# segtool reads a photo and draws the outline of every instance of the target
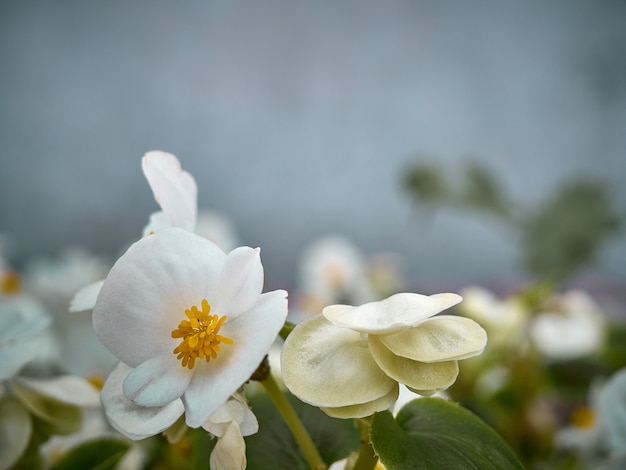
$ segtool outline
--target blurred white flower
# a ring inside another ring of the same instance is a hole
[[[211,242],[190,232],[176,228],[168,228],[142,239],[131,246],[112,268],[103,285],[93,312],[94,329],[104,345],[121,361],[107,378],[102,393],[102,398],[108,418],[114,427],[130,438],[138,439],[164,431],[184,412],[187,425],[199,428],[234,393],[246,382],[259,365],[282,327],[287,314],[287,293],[280,290],[262,294],[263,272],[258,249],[240,247],[227,254]]]
[[[598,394],[597,407],[600,419],[600,425],[604,428],[606,443],[612,456],[619,455],[626,455],[626,368],[623,368],[612,375],[599,392]]]
[[[624,399],[626,395],[626,369],[620,369],[605,381],[595,380],[591,385],[587,405],[576,408],[571,414],[570,425],[560,430],[556,437],[556,443],[559,448],[572,450],[581,458],[587,468],[604,468],[605,460],[626,455],[626,403]]]
[[[0,469],[10,468],[21,456],[28,444],[32,431],[32,424],[29,412],[20,399],[14,396],[12,384],[17,378],[20,371],[28,364],[39,357],[41,353],[46,351],[49,344],[47,334],[51,319],[41,308],[37,302],[22,294],[0,298]]]
[[[92,326],[90,315],[74,315],[68,312],[68,305],[72,297],[81,286],[105,276],[111,266],[104,259],[78,247],[65,249],[57,258],[35,258],[28,263],[25,276],[25,289],[43,302],[53,317],[52,334],[56,337],[58,346],[58,365],[67,373],[84,377],[97,376],[104,377],[114,364],[114,357],[98,341]],[[97,290],[88,301],[93,305]]]
[[[502,299],[495,296],[491,291],[479,286],[470,286],[463,289],[460,293],[464,300],[458,309],[463,315],[473,319],[482,325],[489,335],[489,350],[503,349],[507,348],[514,349],[526,346],[526,329],[528,313],[524,309],[519,301],[514,296]]]
[[[303,250],[299,264],[299,307],[304,311],[310,313],[319,313],[324,306],[337,303],[353,303],[357,304],[374,300],[374,295],[369,287],[366,272],[366,262],[364,257],[355,245],[347,238],[336,235],[328,235],[313,242]]]
[[[305,402],[319,407],[332,417],[355,418],[367,416],[390,407],[398,399],[398,383],[406,385],[411,391],[424,395],[431,395],[452,385],[458,374],[457,361],[480,354],[484,349],[487,339],[485,331],[474,321],[463,317],[445,315],[433,317],[438,313],[460,302],[462,298],[455,294],[438,294],[430,296],[403,292],[378,302],[372,302],[356,307],[345,305],[333,305],[323,309],[322,314],[313,317],[296,326],[285,342],[282,354],[282,369],[284,382],[289,390]]]
[[[35,360],[45,363],[49,361],[51,357],[58,357],[58,346],[50,331],[51,318],[36,299],[24,294],[12,296],[0,300],[0,380],[6,380],[14,376],[27,364]]]
[[[530,326],[530,337],[536,347],[546,358],[556,360],[570,360],[590,355],[599,350],[604,344],[606,321],[604,316],[594,301],[586,292],[579,290],[572,290],[561,294],[556,294],[547,300],[540,311],[532,320]]]
[[[53,309],[53,314],[58,317],[57,313],[66,313],[69,302],[79,288],[86,284],[103,278],[111,266],[103,257],[95,255],[84,248],[75,246],[65,249],[56,257],[38,257],[30,260],[26,267],[24,274],[25,288],[43,302],[49,309]]]

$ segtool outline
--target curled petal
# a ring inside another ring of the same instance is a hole
[[[132,368],[120,362],[113,369],[106,380],[101,393],[101,399],[108,420],[113,427],[127,437],[134,440],[143,439],[161,433],[173,425],[184,412],[184,408],[180,399],[175,400],[164,406],[146,407],[138,405],[124,395],[122,387],[125,379]]]
[[[366,403],[340,407],[321,407],[322,410],[331,417],[343,419],[362,418],[369,416],[377,412],[387,410],[391,408],[398,398],[399,394],[399,388],[397,384],[388,394],[382,397]]]
[[[193,371],[183,366],[173,353],[165,356],[158,356],[143,363],[129,372],[123,384],[124,394],[140,406],[163,406],[182,396],[193,376]]]
[[[457,361],[449,361],[430,363],[419,362],[395,355],[384,345],[378,337],[369,335],[368,342],[370,350],[378,366],[386,372],[390,377],[399,382],[406,385],[413,391],[420,390],[438,391],[446,389],[453,384],[457,377],[459,370]]]
[[[321,315],[317,315],[297,325],[287,338],[283,347],[281,362],[281,368],[285,384],[290,391],[303,401],[316,406],[336,408],[371,402],[386,396],[396,387],[396,383],[383,372],[373,359],[367,346],[367,341],[362,338],[360,333],[344,328],[336,327]]]
[[[245,436],[255,434],[258,430],[258,422],[254,414],[245,402],[234,398],[231,398],[213,413],[209,419],[202,427],[212,434],[218,437],[222,437],[226,432],[227,427],[232,423],[236,423],[239,427],[241,434]]]
[[[381,342],[395,355],[422,362],[434,362],[465,359],[481,354],[486,345],[487,337],[485,330],[473,320],[458,316],[442,315],[426,320],[415,327],[404,329],[396,333],[378,336]]]
[[[182,170],[180,163],[174,155],[159,151],[152,151],[145,154],[142,160],[142,169],[153,191],[156,200],[169,220],[172,227],[177,227],[194,232],[197,216],[197,186],[193,177],[188,173]]]
[[[325,317],[335,325],[348,328],[365,333],[384,334],[391,334],[409,326],[414,326],[426,319],[438,313],[459,303],[462,299],[459,295],[451,293],[434,294],[430,296],[412,293],[400,293],[391,296],[381,301],[367,303],[360,306],[354,307],[343,305],[332,305],[324,308],[322,312]]]

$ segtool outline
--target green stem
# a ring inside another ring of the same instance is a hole
[[[370,435],[372,420],[367,418],[356,420],[356,423],[361,432],[361,444],[358,457],[354,465],[353,470],[373,470],[378,462],[378,459],[371,444]]]
[[[322,470],[327,468],[311,438],[304,426],[285,396],[280,389],[272,374],[269,374],[267,378],[261,382],[261,383],[277,408],[302,450],[309,465],[312,470]]]

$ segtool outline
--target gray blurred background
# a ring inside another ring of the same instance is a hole
[[[199,207],[226,213],[237,227],[241,244],[260,246],[267,276],[276,282],[291,283],[301,249],[322,234],[339,233],[352,239],[364,252],[393,251],[403,256],[411,280],[482,282],[519,274],[518,244],[512,234],[487,218],[454,211],[431,212],[416,208],[402,188],[402,170],[420,158],[435,161],[453,176],[469,157],[488,166],[514,201],[530,206],[544,200],[562,181],[582,175],[607,183],[618,209],[626,212],[626,2],[573,0],[516,2],[334,1],[298,2],[284,0],[171,2],[152,0],[94,2],[26,0],[0,3],[0,232],[13,241],[16,258],[55,253],[73,243],[113,257],[140,234],[156,204],[141,171],[140,158],[147,150],[160,149],[176,154],[199,184]],[[626,240],[622,234],[608,244],[592,274],[610,279],[626,280]]]

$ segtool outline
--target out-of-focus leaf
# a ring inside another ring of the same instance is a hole
[[[621,220],[612,207],[608,191],[604,186],[586,181],[579,181],[566,184],[549,200],[530,215],[523,228],[523,263],[530,272],[543,278],[564,279],[578,270],[594,262],[600,250],[612,234],[618,231]]]
[[[423,398],[411,401],[402,408],[395,419],[390,412],[382,412],[375,415],[372,427],[371,439],[374,449],[384,465],[390,470],[402,470],[406,469],[423,470],[472,468],[484,470],[515,469],[523,469],[522,465],[503,439],[491,428],[473,413],[447,400],[436,398]]]
[[[82,469],[105,470],[114,469],[123,456],[128,450],[130,446],[128,442],[119,439],[107,438],[103,438],[84,443],[73,449],[60,460],[51,467],[51,470],[69,470]]]
[[[448,196],[448,190],[441,171],[433,165],[425,163],[417,163],[406,169],[403,178],[403,186],[409,193],[415,202],[422,203],[440,203],[446,200]]]
[[[474,162],[467,165],[465,176],[465,187],[458,197],[458,205],[467,207],[486,212],[499,217],[508,217],[510,214],[510,208],[507,199],[491,173],[483,166]]]

